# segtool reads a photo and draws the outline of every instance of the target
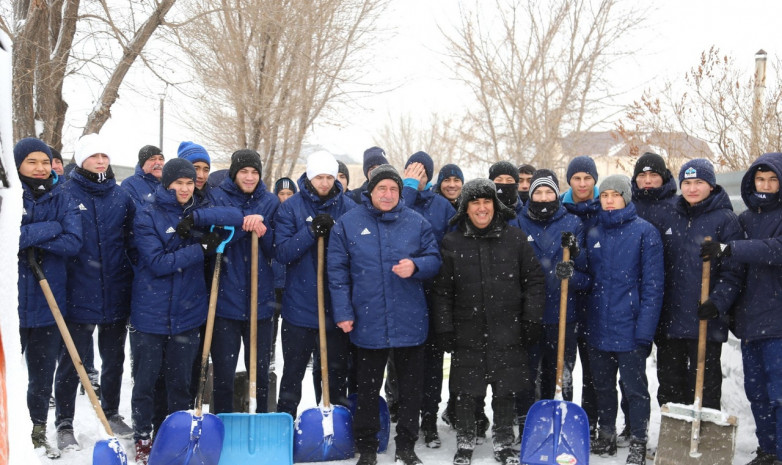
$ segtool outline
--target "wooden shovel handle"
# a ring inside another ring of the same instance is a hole
[[[700,431],[704,378],[707,336],[708,320],[699,320],[699,332],[697,354],[696,381],[693,407],[695,415],[692,424],[690,451],[691,456],[696,457],[700,455],[698,451],[700,439]],[[702,265],[702,276],[700,300],[701,303],[709,299],[710,277],[710,269],[711,265],[710,261],[704,261]],[[707,236],[703,240],[711,240],[711,237]]]
[[[562,390],[564,367],[565,339],[568,296],[568,278],[561,281],[560,306],[558,332],[557,357],[556,386],[554,400],[563,400]],[[570,251],[568,247],[563,248],[562,261],[566,262],[570,260]]]
[[[195,416],[201,416],[202,410],[203,394],[206,382],[207,371],[209,355],[211,347],[216,310],[216,306],[219,289],[219,283],[222,257],[222,253],[217,253],[215,261],[215,266],[213,274],[205,332],[200,371],[199,383],[195,405]]]
[[[318,314],[319,330],[319,338],[321,365],[322,391],[323,404],[325,408],[330,408],[330,402],[328,372],[327,349],[325,319],[325,309],[324,276],[325,248],[323,236],[318,238],[317,252],[318,256],[317,279]]]
[[[257,380],[257,372],[256,368],[257,358],[257,312],[258,290],[258,235],[253,230],[251,242],[251,262],[250,297],[250,317],[249,358],[248,376],[249,402],[249,413],[255,413],[257,404],[256,386]]]
[[[35,256],[35,249],[31,247],[27,249],[27,255],[29,264],[42,290],[69,354],[73,364],[79,376],[80,381],[96,413],[106,432],[110,436],[114,436],[104,412],[96,395],[71,336],[55,298],[40,266],[37,262]]]

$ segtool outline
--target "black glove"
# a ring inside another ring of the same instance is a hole
[[[327,237],[331,229],[335,223],[335,221],[332,216],[326,213],[323,213],[316,216],[312,219],[311,226],[313,232],[316,237]]]
[[[525,347],[530,347],[535,345],[539,343],[542,337],[543,333],[543,327],[541,323],[533,322],[525,320],[521,320],[522,338],[522,345]]]
[[[200,243],[202,247],[203,251],[205,255],[210,255],[216,252],[216,250],[223,241],[221,236],[218,232],[214,231],[202,236]]]
[[[445,352],[451,353],[454,351],[456,344],[456,338],[454,332],[450,331],[451,332],[440,333],[436,335],[437,341],[437,346]]]
[[[573,261],[567,261],[565,262],[560,262],[556,264],[555,273],[556,277],[560,280],[569,279],[573,276],[574,272],[574,265]]]
[[[730,256],[732,251],[729,244],[721,243],[709,240],[705,240],[701,245],[700,256],[704,261],[709,261],[713,259],[717,259]]]
[[[651,354],[652,347],[652,343],[647,341],[636,340],[636,348],[635,350],[643,354],[644,354],[645,358],[648,358]]]
[[[191,234],[190,231],[194,224],[194,220],[193,215],[189,215],[182,219],[176,227],[176,231],[179,236],[184,239],[189,238]]]
[[[578,245],[576,236],[570,232],[562,232],[561,239],[561,244],[562,248],[568,248],[570,251],[571,257],[576,258],[580,253],[580,249]]]
[[[716,305],[709,299],[704,302],[700,303],[698,307],[698,316],[700,320],[711,320],[717,318],[719,315],[719,311]]]

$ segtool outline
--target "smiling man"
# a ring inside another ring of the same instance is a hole
[[[447,199],[455,209],[458,209],[458,204],[460,195],[464,181],[464,176],[460,167],[454,164],[446,164],[439,170],[437,181],[433,189],[437,193],[438,193]]]
[[[153,202],[155,197],[155,192],[160,183],[163,171],[164,159],[160,149],[151,145],[146,145],[139,150],[138,157],[138,163],[134,175],[126,179],[121,183],[121,187],[128,191],[136,204],[137,208],[143,208],[143,204]]]

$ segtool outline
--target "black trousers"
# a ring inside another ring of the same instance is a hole
[[[697,361],[698,340],[659,338],[655,341],[658,347],[657,354],[657,359],[659,386],[657,398],[660,406],[668,403],[693,404]],[[721,355],[722,343],[709,341],[706,345],[706,353],[702,407],[720,410],[722,376],[720,359]]]
[[[359,453],[376,452],[378,445],[377,433],[380,429],[378,399],[383,380],[383,374],[389,355],[389,349],[368,349],[357,347],[357,374],[358,392],[357,407],[353,425],[356,448]],[[398,404],[399,408],[395,439],[397,450],[412,450],[418,437],[419,425],[419,415],[422,399],[424,363],[424,345],[419,346],[394,348],[392,356],[395,364],[399,388]]]

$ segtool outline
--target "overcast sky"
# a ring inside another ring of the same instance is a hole
[[[435,111],[445,113],[457,109],[459,86],[451,78],[451,73],[442,63],[443,42],[438,31],[438,24],[446,28],[455,22],[458,14],[458,2],[454,0],[391,0],[389,11],[381,18],[385,37],[377,41],[372,60],[366,64],[366,72],[389,84],[380,87],[394,90],[362,99],[354,109],[340,116],[340,127],[319,127],[307,142],[322,144],[335,154],[347,154],[359,161],[364,149],[372,145],[384,145],[373,137],[390,117],[397,117],[400,112],[423,116]],[[782,43],[778,37],[782,18],[782,0],[654,0],[645,27],[628,40],[628,49],[638,49],[618,67],[614,78],[620,88],[627,89],[626,101],[637,98],[643,89],[666,77],[679,78],[698,61],[700,53],[713,45],[745,63],[749,73],[754,69],[754,53],[762,48],[772,57],[782,54],[775,46]],[[147,98],[121,90],[121,98],[112,109],[112,118],[101,132],[110,139],[116,152],[112,154],[112,163],[130,165],[136,162],[138,148],[149,143],[158,144],[158,97],[156,93]],[[180,140],[198,140],[177,122],[174,108],[179,102],[167,100],[163,151],[169,157],[174,156]],[[72,125],[82,124],[92,102],[81,102],[85,113],[79,118],[70,118],[71,125],[66,128],[64,153],[69,153],[81,130]],[[79,104],[71,104],[71,108],[77,111]],[[769,73],[769,80],[776,78]]]

